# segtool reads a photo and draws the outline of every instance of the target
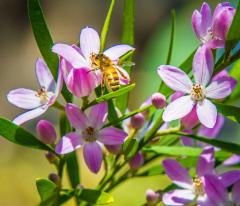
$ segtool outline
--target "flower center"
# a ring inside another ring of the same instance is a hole
[[[36,93],[36,96],[40,98],[41,102],[41,103],[45,103],[49,101],[49,98],[48,93],[44,87],[43,87],[39,89],[38,89]]]
[[[204,43],[206,43],[212,40],[223,40],[219,37],[218,37],[215,35],[214,34],[212,30],[212,28],[209,28],[206,35],[205,36],[201,38],[201,41]]]
[[[195,177],[193,180],[194,190],[194,194],[198,196],[203,196],[205,193],[203,186],[202,180],[198,177]]]
[[[84,130],[86,131],[83,131],[83,138],[86,139],[84,140],[88,142],[92,142],[96,141],[96,133],[93,127],[89,127]]]
[[[102,54],[97,54],[93,53],[90,55],[91,65],[92,69],[94,70],[98,69],[102,69],[102,68],[111,66],[113,64],[110,58],[109,59],[106,55]]]
[[[192,100],[196,102],[197,101],[202,101],[205,97],[205,91],[204,87],[198,84],[194,84],[192,87],[190,95],[191,95]]]

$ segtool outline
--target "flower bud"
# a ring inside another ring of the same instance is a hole
[[[50,162],[49,163],[53,164],[57,163],[57,160],[56,155],[50,152],[47,152],[45,155],[46,159]]]
[[[157,109],[161,109],[165,107],[166,105],[166,98],[163,94],[159,93],[154,93],[151,97],[152,105]]]
[[[48,179],[55,183],[57,185],[59,185],[61,181],[60,182],[60,178],[57,174],[53,173],[50,173]]]
[[[48,144],[53,144],[57,138],[57,135],[54,127],[51,122],[44,120],[40,120],[37,125],[36,128],[37,134],[39,138],[43,143]]]
[[[144,118],[143,114],[139,113],[131,117],[131,120],[130,120],[132,128],[139,129],[143,127],[144,123]]]
[[[153,191],[152,189],[148,189],[146,192],[146,196],[147,204],[150,206],[150,205],[152,206],[157,204],[160,200],[161,196],[162,196],[160,191],[158,192]]]
[[[105,145],[105,146],[109,152],[113,154],[117,154],[121,153],[122,145]]]
[[[138,152],[135,156],[130,159],[129,164],[130,168],[134,170],[138,169],[139,168],[144,164],[144,160],[143,156],[141,152]]]

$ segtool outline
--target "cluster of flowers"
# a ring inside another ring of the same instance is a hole
[[[185,132],[190,133],[196,132],[196,125],[203,124],[198,128],[197,133],[204,136],[216,137],[224,123],[224,118],[220,115],[211,99],[220,101],[230,95],[236,85],[236,80],[229,76],[226,69],[212,77],[214,66],[213,50],[224,48],[226,37],[236,10],[227,3],[218,4],[212,16],[210,6],[204,2],[200,11],[194,11],[192,18],[193,29],[202,44],[197,50],[193,58],[192,69],[193,80],[181,69],[168,65],[161,65],[157,71],[163,82],[176,92],[170,98],[170,102],[165,109],[162,117],[165,123],[158,130],[166,129],[171,121],[180,119]],[[95,90],[104,80],[103,74],[100,68],[96,68],[95,57],[100,54],[108,58],[117,70],[120,84],[124,85],[129,84],[130,78],[128,74],[119,64],[119,59],[125,54],[135,49],[128,45],[116,45],[100,53],[100,39],[98,34],[93,28],[84,28],[80,35],[80,46],[58,43],[53,46],[52,51],[59,55],[59,66],[57,82],[56,83],[47,65],[41,58],[36,61],[36,74],[40,87],[37,91],[21,88],[10,91],[7,97],[9,102],[20,108],[28,110],[13,120],[14,124],[22,124],[45,113],[49,107],[58,104],[57,99],[61,92],[63,81],[68,89],[75,97],[80,98],[92,95]],[[103,146],[113,153],[118,153],[127,136],[134,133],[136,139],[141,139],[151,126],[148,121],[149,111],[145,111],[137,114],[123,122],[122,129],[106,125],[108,113],[108,106],[106,101],[92,106],[89,112],[72,103],[66,103],[65,108],[66,115],[73,129],[70,133],[64,135],[55,145],[57,134],[52,123],[46,120],[40,120],[36,127],[37,133],[41,141],[47,144],[53,145],[57,154],[67,154],[82,146],[85,163],[94,174],[99,172],[103,158]],[[198,160],[195,177],[191,178],[186,169],[173,159],[167,159],[162,162],[167,174],[174,184],[185,189],[177,189],[161,195],[151,190],[147,190],[147,200],[150,205],[154,205],[161,199],[165,205],[185,205],[195,201],[198,206],[216,206],[232,204],[239,205],[240,181],[240,171],[231,171],[219,175],[215,170],[215,161],[214,152],[217,148],[210,147],[182,136],[182,143],[187,146],[194,146],[203,147],[203,151]],[[140,107],[152,104],[159,110],[166,106],[166,97],[159,93],[155,93],[144,103]],[[136,169],[143,165],[144,159],[142,153],[138,152],[129,162],[131,168]],[[235,155],[222,164],[230,165],[240,162],[240,157]],[[232,198],[228,197],[228,188],[233,185]]]

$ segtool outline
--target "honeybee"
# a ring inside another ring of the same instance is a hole
[[[123,72],[118,69],[116,64],[109,58],[106,55],[102,54],[92,54],[91,56],[92,66],[93,70],[98,70],[98,68],[101,72],[102,76],[101,89],[103,95],[104,91],[104,86],[106,82],[108,88],[109,87],[112,91],[116,91],[119,90],[120,86],[120,74],[122,78],[127,79],[127,78],[123,73]]]

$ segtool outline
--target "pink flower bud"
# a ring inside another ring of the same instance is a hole
[[[130,168],[135,170],[139,168],[144,164],[144,160],[143,156],[141,152],[138,152],[135,156],[130,159],[129,164]]]
[[[156,205],[160,200],[161,196],[160,192],[156,192],[151,189],[148,189],[146,192],[146,198],[148,205]]]
[[[143,127],[144,123],[144,118],[143,114],[139,113],[137,114],[133,116],[132,116],[130,121],[132,128],[139,129]]]
[[[163,94],[159,93],[154,93],[151,98],[152,104],[156,109],[161,109],[165,107],[166,105],[166,98]]]
[[[122,145],[105,145],[105,146],[110,153],[115,154],[119,154],[121,151]]]
[[[49,177],[49,181],[50,180],[56,184],[57,185],[61,184],[60,183],[60,178],[57,174],[53,173],[50,173],[48,179]]]
[[[36,128],[37,133],[39,138],[43,143],[48,144],[53,144],[57,138],[57,135],[54,127],[51,122],[44,120],[40,120],[37,125]]]
[[[47,152],[45,155],[46,159],[50,162],[48,163],[55,164],[57,163],[57,160],[56,155],[50,152]]]

